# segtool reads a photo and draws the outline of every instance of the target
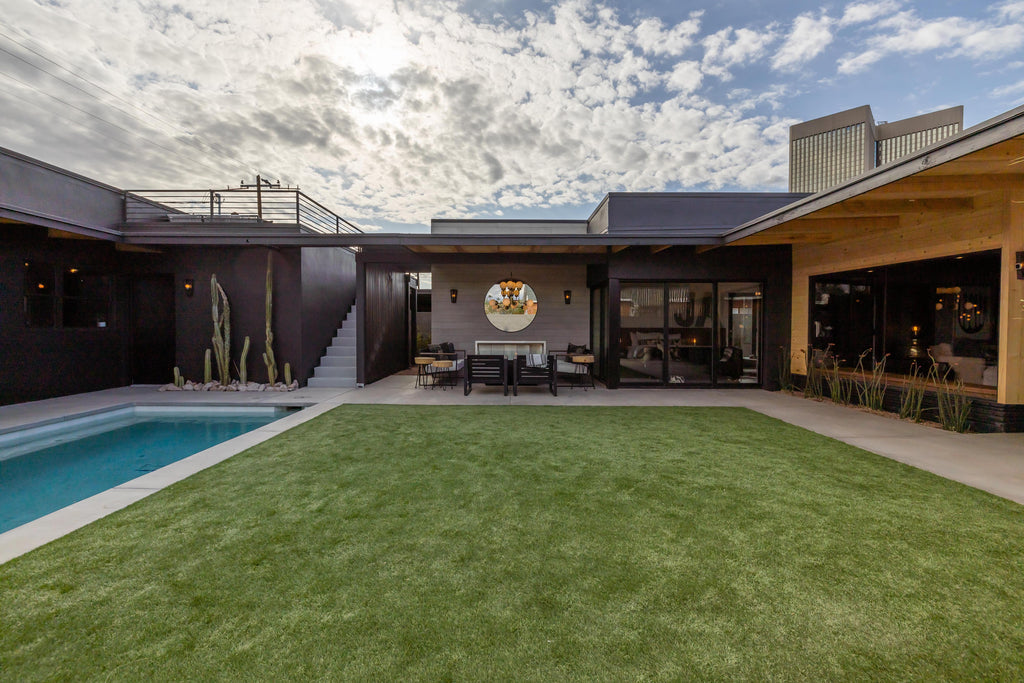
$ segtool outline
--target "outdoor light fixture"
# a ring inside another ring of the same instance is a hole
[[[1016,252],[1015,267],[1017,279],[1024,280],[1024,251]]]
[[[194,283],[193,279],[184,279],[184,287],[187,297],[192,297],[194,293]]]
[[[452,304],[456,304],[457,302],[458,290],[454,288],[450,289],[450,299]]]
[[[571,290],[564,290],[564,302],[567,306],[571,304],[571,300],[572,294]]]

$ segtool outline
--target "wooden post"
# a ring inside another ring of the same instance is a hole
[[[1006,206],[1001,264],[998,369],[998,402],[1006,404],[1024,404],[1024,281],[1017,278],[1015,267],[1017,252],[1024,251],[1024,191],[1015,190],[1006,193]]]

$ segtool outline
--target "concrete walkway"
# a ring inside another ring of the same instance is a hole
[[[154,386],[136,386],[0,407],[0,434],[28,426],[62,421],[71,417],[128,405],[171,405],[216,406],[247,405],[304,407],[299,412],[0,535],[0,564],[84,525],[346,402],[416,405],[696,406],[744,407],[864,449],[1024,504],[1024,434],[957,434],[841,406],[760,390],[726,389],[715,390],[603,389],[560,389],[557,398],[541,387],[522,388],[518,397],[504,396],[500,388],[476,386],[467,398],[461,387],[445,390],[415,388],[415,376],[396,375],[361,389],[306,389],[285,393],[158,392]]]

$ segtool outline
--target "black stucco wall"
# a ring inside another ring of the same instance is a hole
[[[3,225],[0,243],[0,403],[7,404],[127,385],[132,382],[131,369],[132,338],[130,300],[131,279],[154,275],[172,276],[174,283],[174,306],[164,313],[174,319],[175,362],[188,379],[202,380],[205,350],[212,347],[213,329],[210,278],[215,272],[231,303],[232,373],[235,377],[245,335],[249,336],[248,374],[251,381],[266,381],[267,373],[262,358],[265,336],[265,277],[268,252],[274,254],[274,349],[282,379],[285,361],[291,364],[294,378],[304,385],[355,295],[355,263],[352,253],[339,249],[270,249],[263,247],[162,247],[155,253],[119,252],[111,241],[51,239],[44,228]],[[24,261],[51,262],[60,272],[71,266],[115,274],[114,317],[105,328],[29,328],[24,321]],[[184,279],[193,279],[195,287],[192,298],[185,294]],[[166,382],[171,380],[173,367],[167,367]]]
[[[122,287],[117,293],[113,320],[104,328],[31,328],[26,326],[24,308],[25,260],[53,264],[59,273],[71,267],[109,272],[118,270],[119,256],[111,244],[93,240],[52,240],[47,238],[45,229],[3,225],[3,239],[0,243],[0,403],[11,403],[118,386],[127,383],[126,346],[127,296]]]
[[[356,266],[354,254],[346,249],[334,248],[306,248],[301,250],[302,280],[302,335],[301,364],[295,371],[301,370],[300,382],[304,382],[313,372],[331,339],[336,333],[356,296]]]

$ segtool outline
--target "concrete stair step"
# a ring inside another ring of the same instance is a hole
[[[307,383],[307,387],[318,388],[355,388],[356,384],[355,378],[348,379],[340,378],[314,377],[310,377]]]
[[[320,366],[333,367],[350,367],[354,368],[356,364],[356,359],[354,353],[352,355],[340,356],[334,356],[326,355],[321,359]]]
[[[321,365],[314,369],[314,377],[350,378],[354,380],[356,377],[356,367],[345,367],[325,366]]]
[[[326,353],[324,357],[346,357],[350,356],[354,358],[356,355],[356,349],[354,344],[350,346],[333,345],[327,348]]]

